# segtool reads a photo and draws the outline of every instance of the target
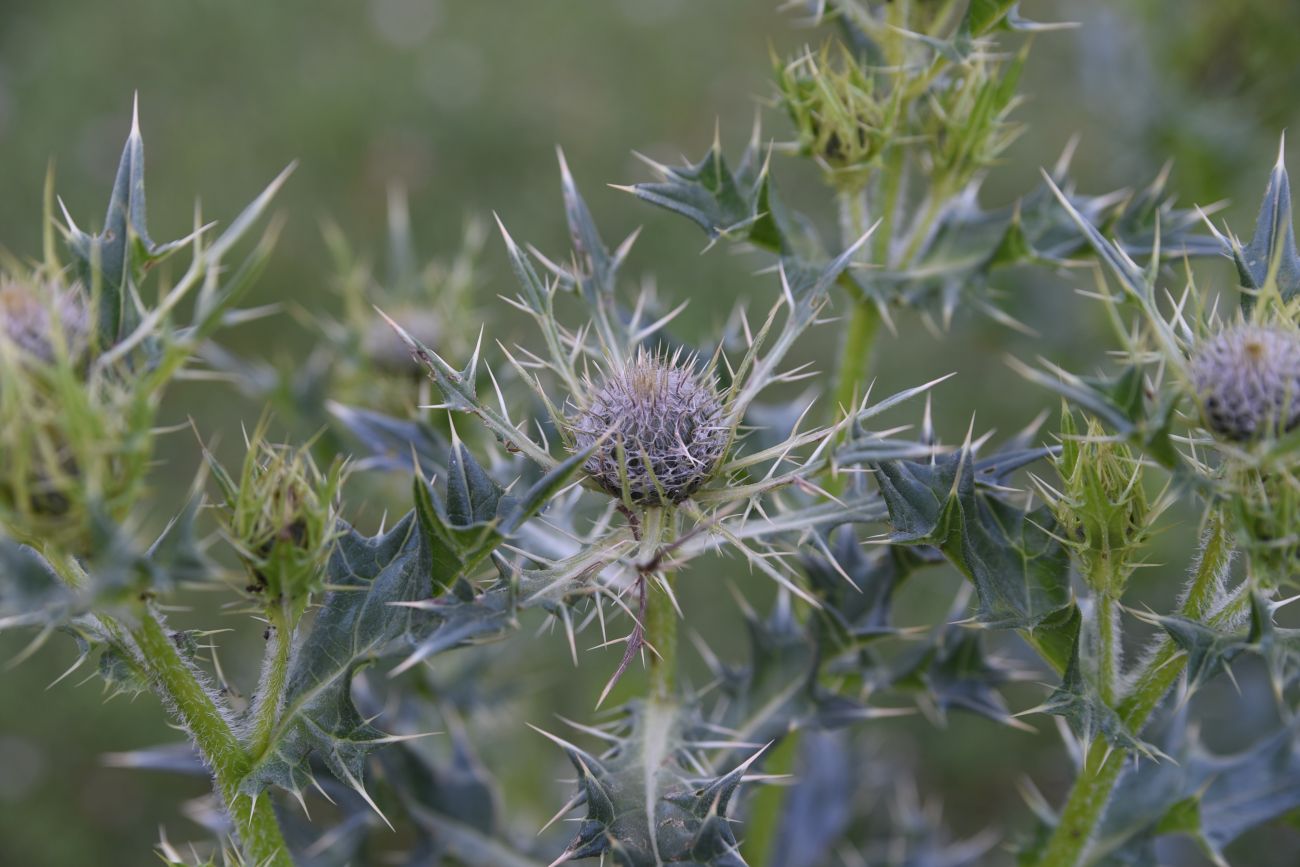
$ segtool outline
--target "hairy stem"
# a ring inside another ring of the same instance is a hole
[[[1101,698],[1108,705],[1113,705],[1116,697],[1116,683],[1119,675],[1120,647],[1118,616],[1118,603],[1111,591],[1107,588],[1097,595],[1098,655],[1098,685]]]
[[[156,689],[186,728],[211,771],[248,862],[259,867],[293,867],[269,797],[254,799],[239,793],[239,784],[249,767],[248,757],[214,700],[197,678],[194,671],[180,654],[173,638],[151,612],[144,612],[139,624],[131,632]]]
[[[1037,867],[1079,867],[1100,822],[1128,755],[1125,750],[1111,749],[1099,738],[1090,745],[1087,757],[1071,790],[1056,827]],[[1180,614],[1203,619],[1211,625],[1224,626],[1236,620],[1246,608],[1250,597],[1248,584],[1243,583],[1216,608],[1221,577],[1231,557],[1231,534],[1222,514],[1211,515],[1210,527],[1202,543],[1199,562],[1180,609]],[[1130,731],[1138,733],[1186,667],[1186,655],[1165,635],[1137,673],[1132,687],[1117,707],[1120,718]]]
[[[268,633],[266,637],[267,643],[253,716],[253,726],[248,739],[249,754],[253,757],[260,757],[266,750],[271,741],[278,720],[287,677],[293,638],[293,628],[281,605],[270,605],[267,610]]]

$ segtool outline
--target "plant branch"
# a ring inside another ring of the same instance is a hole
[[[293,623],[283,610],[282,604],[276,604],[267,607],[267,642],[253,716],[253,726],[248,739],[248,749],[250,756],[257,758],[262,756],[271,742],[279,716],[286,683],[293,640]]]
[[[200,682],[191,666],[182,658],[173,638],[151,611],[142,613],[140,622],[131,632],[156,690],[164,702],[182,722],[211,771],[248,862],[259,867],[292,867],[292,861],[278,825],[269,796],[255,799],[239,792],[239,785],[249,767],[249,759],[214,699]]]
[[[1092,742],[1051,837],[1037,867],[1077,867],[1081,864],[1129,754],[1125,750],[1113,749],[1099,738]],[[1217,513],[1211,516],[1211,526],[1202,544],[1199,562],[1180,608],[1180,614],[1204,619],[1209,625],[1224,626],[1236,620],[1246,608],[1250,597],[1248,582],[1243,582],[1217,607],[1222,574],[1231,558],[1231,533],[1223,516]],[[1125,727],[1137,734],[1185,669],[1186,656],[1168,636],[1163,636],[1141,667],[1131,689],[1119,703],[1118,712]]]

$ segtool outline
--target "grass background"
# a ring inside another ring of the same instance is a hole
[[[423,250],[452,252],[465,217],[498,212],[515,235],[551,252],[566,249],[553,147],[561,145],[608,239],[644,226],[629,270],[655,274],[664,295],[693,302],[682,323],[688,336],[708,333],[740,295],[770,297],[774,282],[720,249],[700,256],[705,239],[695,228],[604,186],[647,178],[632,150],[666,161],[703,152],[717,128],[734,151],[769,94],[769,49],[787,52],[822,35],[794,28],[772,0],[626,0],[474,3],[449,0],[285,0],[275,3],[9,0],[0,5],[0,159],[7,180],[0,202],[0,245],[22,256],[39,253],[41,184],[48,159],[56,162],[59,192],[82,225],[100,218],[128,122],[132,91],[140,93],[153,234],[169,238],[186,232],[196,195],[209,218],[227,220],[288,162],[301,161],[278,206],[290,217],[283,240],[250,302],[294,301],[311,310],[338,306],[319,225],[332,219],[360,249],[382,250],[385,186],[396,181],[409,189],[415,234]],[[1004,203],[1030,187],[1075,133],[1082,137],[1075,165],[1080,187],[1093,192],[1145,182],[1173,158],[1172,188],[1183,203],[1230,200],[1226,220],[1247,232],[1282,130],[1300,118],[1294,50],[1300,15],[1288,0],[1154,0],[1071,3],[1025,2],[1027,17],[1081,22],[1077,30],[1039,35],[1024,80],[1026,133],[985,188],[986,204]],[[179,805],[204,791],[202,782],[106,768],[102,754],[175,739],[152,697],[102,703],[97,684],[46,686],[73,658],[71,648],[58,644],[0,677],[0,865],[146,864],[161,823],[175,840],[197,835]],[[1042,334],[1032,341],[982,319],[960,316],[951,334],[935,338],[906,316],[876,349],[882,394],[956,369],[959,378],[937,394],[937,420],[951,439],[970,421],[1011,433],[1052,402],[1006,370],[1004,355],[1043,355],[1085,371],[1103,358],[1099,317],[1059,279],[1032,272],[1007,278],[1008,306]],[[917,789],[942,801],[953,826],[965,835],[1024,816],[1014,785],[1026,773],[1053,795],[1069,780],[1050,724],[1033,736],[956,715],[940,730],[916,718],[877,723],[893,750],[916,769]],[[594,653],[574,677],[562,638],[524,632],[497,650],[533,691],[515,699],[521,717],[544,723],[554,708],[587,709],[612,660]],[[506,804],[521,822],[546,819],[560,800],[550,748],[502,721],[499,752],[516,763]],[[236,441],[239,419],[253,420],[258,411],[219,385],[178,387],[168,403],[168,422],[191,416],[204,435]],[[240,352],[305,359],[313,338],[283,316],[240,328],[228,342]],[[704,571],[687,589],[688,623],[726,646],[735,608]],[[163,442],[156,485],[165,498],[185,489],[198,465],[192,436],[180,433]],[[1290,865],[1300,862],[1300,836],[1284,831],[1256,834],[1233,851],[1241,864]],[[1166,535],[1167,568],[1148,570],[1135,592],[1166,597],[1183,569],[1187,525]],[[939,575],[906,591],[899,618],[913,623],[950,601],[956,580]],[[499,242],[490,240],[478,300],[489,309],[514,288]],[[824,197],[815,176],[797,165],[777,164],[778,181],[793,204],[813,207]],[[237,630],[225,643],[255,647],[255,624],[223,622]],[[1174,846],[1169,864],[1200,864],[1190,849]],[[22,641],[0,637],[0,660],[14,656]],[[769,135],[783,135],[782,118],[764,112]],[[1230,286],[1231,271],[1211,264],[1209,277]],[[829,361],[829,351],[809,345],[806,356]]]

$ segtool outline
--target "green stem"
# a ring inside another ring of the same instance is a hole
[[[1128,755],[1124,750],[1111,748],[1099,737],[1090,745],[1087,757],[1037,867],[1079,867],[1101,819]],[[1230,560],[1232,535],[1223,516],[1217,513],[1211,517],[1211,525],[1200,553],[1200,561],[1180,610],[1182,615],[1205,619],[1211,625],[1223,627],[1237,619],[1245,609],[1250,597],[1248,584],[1242,583],[1217,612],[1212,612],[1220,574]],[[1119,705],[1118,714],[1128,731],[1139,732],[1183,671],[1187,656],[1166,635],[1141,668],[1131,689]]]
[[[836,370],[830,412],[835,415],[842,411],[851,412],[855,402],[870,375],[872,349],[881,321],[880,313],[870,297],[863,293],[857,284],[849,281],[849,302],[852,306],[838,364]],[[840,202],[843,219],[844,244],[851,244],[865,232],[866,204],[861,191],[840,193]],[[885,232],[886,247],[889,240]]]
[[[1102,699],[1108,706],[1113,706],[1116,697],[1115,686],[1119,672],[1119,640],[1117,632],[1118,603],[1108,588],[1097,595],[1097,617],[1099,652],[1099,692]]]
[[[292,867],[293,863],[279,828],[269,796],[255,799],[239,793],[239,784],[249,768],[249,759],[212,697],[198,680],[193,670],[181,656],[172,638],[152,613],[146,612],[131,633],[158,691],[186,728],[210,769],[249,864],[258,867]]]
[[[668,591],[652,580],[647,590],[648,594],[646,617],[646,639],[656,652],[651,654],[649,663],[652,698],[662,700],[671,699],[674,688],[677,650],[678,615]],[[662,582],[671,590],[675,585],[675,573],[668,572],[661,575]]]
[[[1109,749],[1104,740],[1098,738],[1090,745],[1087,759],[1076,780],[1038,867],[1078,867],[1103,814],[1129,753],[1121,749]],[[1130,731],[1139,731],[1182,672],[1186,658],[1171,641],[1166,640],[1145,666],[1133,691],[1121,705],[1120,716]]]
[[[255,758],[264,754],[271,741],[278,720],[288,672],[293,635],[293,628],[281,605],[272,605],[267,608],[268,642],[253,715],[253,725],[249,740],[249,755]]]
[[[855,301],[846,332],[838,367],[832,407],[833,412],[852,412],[856,399],[860,398],[871,371],[871,352],[881,321],[880,313],[872,302],[864,299]]]
[[[642,577],[646,584],[645,639],[653,650],[649,658],[650,681],[649,696],[652,700],[667,701],[671,699],[674,687],[677,651],[678,614],[672,598],[675,585],[675,573],[654,568],[662,557],[663,545],[675,538],[675,516],[663,508],[647,508],[640,514],[639,560],[649,572]]]

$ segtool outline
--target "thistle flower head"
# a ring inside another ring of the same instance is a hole
[[[378,316],[372,316],[362,338],[362,349],[365,356],[375,368],[384,373],[397,376],[423,377],[425,369],[413,356],[409,348],[384,319]],[[443,319],[437,312],[417,307],[406,309],[397,308],[398,317],[410,334],[423,344],[429,346],[438,346],[443,335]]]
[[[1206,426],[1221,438],[1236,442],[1245,442],[1291,430],[1300,422],[1300,333],[1275,325],[1244,324],[1230,327],[1203,341],[1193,350],[1190,363],[1191,382],[1200,404]]]
[[[87,307],[78,287],[64,288],[52,285],[38,288],[30,282],[10,279],[0,283],[0,334],[26,357],[51,364],[61,351],[74,360],[86,349],[90,331],[90,322]]]
[[[722,402],[710,381],[677,356],[666,358],[642,350],[624,368],[612,372],[581,399],[579,411],[570,421],[577,450],[595,449],[583,469],[601,488],[615,496],[625,496],[635,504],[650,506],[679,503],[689,497],[714,475],[732,437]]]

